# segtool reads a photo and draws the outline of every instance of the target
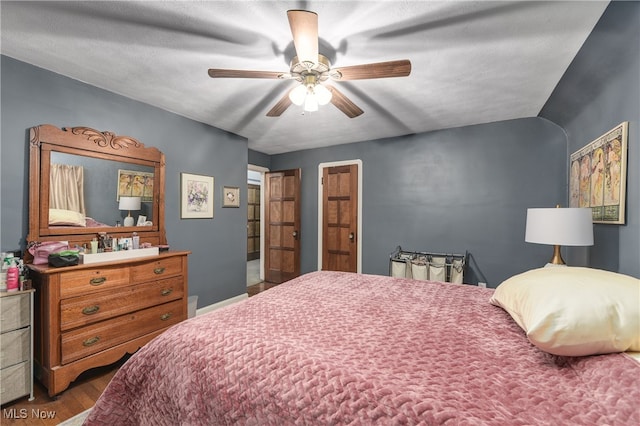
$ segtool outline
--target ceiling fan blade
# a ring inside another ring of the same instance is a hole
[[[289,92],[287,92],[272,108],[266,115],[269,117],[279,117],[292,103],[289,97]]]
[[[221,69],[209,69],[208,72],[209,76],[213,78],[248,78],[271,79],[283,79],[290,78],[289,74],[284,72],[259,71],[245,70]]]
[[[318,15],[314,12],[302,10],[288,10],[287,14],[293,38],[293,40],[297,56],[300,63],[307,63],[314,64],[318,62]]]
[[[332,70],[332,74],[335,74],[335,70],[339,72],[339,77],[331,76],[336,80],[344,81],[348,80],[369,79],[409,76],[411,69],[411,62],[408,60],[398,60],[394,61],[374,63],[338,68]]]
[[[334,87],[326,84],[325,85],[332,93],[331,103],[335,106],[346,115],[350,118],[354,118],[362,114],[365,112],[356,105],[343,94]]]

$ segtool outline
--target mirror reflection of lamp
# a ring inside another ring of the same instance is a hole
[[[124,220],[124,226],[134,226],[134,219],[131,215],[131,210],[137,211],[141,209],[141,197],[131,197],[121,196],[119,202],[119,210],[128,210],[128,216]]]

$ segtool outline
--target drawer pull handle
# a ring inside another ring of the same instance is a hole
[[[99,305],[94,305],[86,307],[82,310],[82,313],[86,315],[90,315],[94,314],[98,312],[100,308]]]
[[[169,289],[164,289],[161,291],[161,295],[164,296],[166,296],[172,293],[173,291],[173,289],[171,288],[167,288]]]
[[[168,320],[172,317],[172,313],[166,313],[162,315],[161,315],[160,319],[163,321],[167,321]]]
[[[163,273],[165,269],[164,267],[154,268],[154,273],[158,275]]]
[[[95,336],[86,340],[83,342],[83,346],[88,347],[93,345],[99,342],[100,341],[100,337],[99,336]]]
[[[105,277],[96,277],[98,278],[93,278],[90,280],[90,284],[94,286],[97,286],[103,284],[108,279]]]

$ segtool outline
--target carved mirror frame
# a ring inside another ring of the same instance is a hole
[[[114,237],[128,237],[137,231],[141,242],[148,242],[153,245],[166,244],[164,197],[165,175],[165,158],[163,153],[154,147],[146,147],[133,137],[119,136],[107,131],[102,132],[88,127],[58,128],[49,124],[45,124],[30,128],[29,225],[27,243],[60,240],[69,241],[71,246],[87,244],[99,232],[105,232]],[[152,207],[153,226],[92,227],[49,226],[49,202],[51,158],[51,152],[58,152],[151,167],[154,171],[154,183]]]

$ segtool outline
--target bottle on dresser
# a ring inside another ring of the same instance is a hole
[[[12,259],[9,267],[6,274],[6,289],[8,292],[19,291],[19,270],[15,260],[16,259]]]
[[[11,266],[14,261],[14,255],[11,251],[6,253],[2,253],[2,257],[0,261],[2,263],[1,268],[1,277],[2,281],[0,284],[0,291],[8,291],[8,273]]]

